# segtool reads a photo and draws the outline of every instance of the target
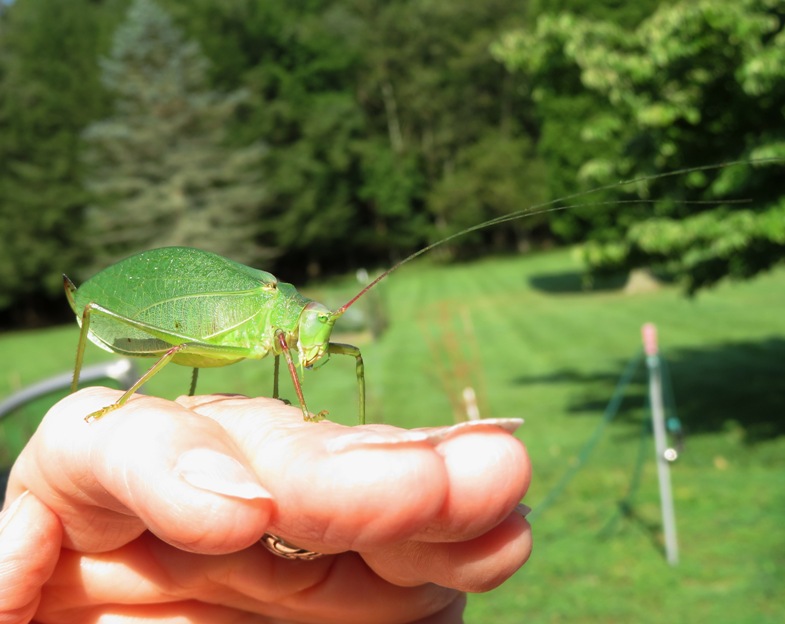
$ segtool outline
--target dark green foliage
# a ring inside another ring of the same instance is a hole
[[[77,278],[140,248],[171,244],[197,245],[290,277],[369,264],[386,264],[451,231],[541,198],[545,175],[531,147],[532,120],[523,91],[489,52],[489,45],[505,29],[520,23],[519,4],[511,0],[389,3],[378,0],[314,0],[304,3],[196,0],[187,4],[160,0],[160,11],[150,2],[130,3],[133,9],[108,46],[104,29],[91,26],[102,38],[91,54],[91,92],[84,95],[84,110],[101,103],[95,114],[81,117],[65,133],[74,148],[73,165],[79,200],[65,219],[78,240],[67,239],[81,266],[61,262],[65,254],[42,253]],[[527,236],[525,227],[507,230],[514,235],[477,237],[469,241],[477,252]],[[101,5],[108,25],[124,21],[129,3],[119,0]],[[23,281],[34,292],[42,288],[37,273]],[[45,4],[44,0],[24,0],[29,5]],[[521,166],[532,173],[520,176]]]
[[[38,316],[37,310],[48,298],[61,297],[61,272],[75,268],[85,260],[82,210],[86,195],[81,183],[82,169],[78,136],[84,126],[106,110],[107,102],[101,91],[95,62],[111,19],[106,8],[87,1],[29,0],[4,7],[0,13],[0,191],[0,310],[11,307],[11,320],[33,324]]]
[[[486,219],[617,180],[722,160],[783,155],[782,3],[766,0],[666,3],[574,0],[517,2],[338,0],[278,1],[236,0],[74,1],[20,0],[4,7],[0,18],[0,317],[29,318],[47,298],[60,297],[59,274],[64,270],[78,279],[113,260],[146,247],[181,243],[207,248],[290,279],[370,265],[384,266],[435,240]],[[607,205],[526,219],[452,241],[445,256],[464,257],[561,241],[598,240],[586,250],[594,267],[610,270],[642,264],[687,276],[689,289],[707,285],[727,274],[751,275],[781,258],[779,169],[742,168],[660,181],[642,188],[608,190],[591,197],[599,202],[642,196],[664,200],[652,205]],[[685,220],[700,209],[695,200],[710,200],[719,211],[691,224]],[[756,202],[743,208],[723,201],[745,196]],[[661,221],[636,225],[654,214]]]
[[[489,44],[506,28],[515,24],[518,5],[508,0],[489,2],[388,3],[377,0],[323,1],[295,4],[243,2],[220,4],[201,1],[196,9],[171,6],[191,27],[208,52],[222,64],[215,77],[226,84],[247,84],[255,104],[241,133],[260,131],[270,147],[263,170],[270,189],[266,202],[273,214],[283,254],[280,263],[285,270],[292,266],[353,265],[367,261],[387,262],[430,241],[455,223],[494,215],[481,197],[471,197],[474,206],[486,205],[468,218],[466,206],[437,207],[430,201],[432,190],[453,172],[464,151],[495,132],[503,140],[519,140],[525,151],[527,129],[520,113],[525,103],[511,78],[489,53]],[[235,32],[232,38],[215,36],[217,32]]]
[[[662,3],[662,0],[641,0],[637,2],[629,2],[625,0],[531,0],[528,4],[528,15],[535,19],[543,14],[556,14],[566,12],[572,13],[583,18],[598,19],[612,22],[624,28],[633,28],[652,13]]]
[[[456,233],[477,223],[514,212],[524,205],[539,205],[546,199],[543,181],[546,177],[542,162],[536,158],[531,142],[524,138],[509,138],[496,132],[490,132],[475,143],[466,147],[457,154],[452,168],[434,186],[428,199],[432,210],[442,227],[437,230],[438,239]],[[505,233],[511,232],[515,247],[521,250],[529,249],[532,233],[546,221],[546,214],[515,221],[506,229],[495,228],[474,233],[458,240],[457,245],[466,252],[472,250],[482,255],[495,240],[497,249],[507,247],[503,242]]]
[[[548,134],[549,125],[561,123],[554,113],[563,104],[562,116],[583,107],[582,153],[571,165],[588,187],[708,163],[785,156],[785,9],[782,4],[766,0],[680,2],[664,6],[631,32],[609,22],[591,21],[567,14],[539,18],[535,32],[510,34],[496,49],[509,66],[526,70],[545,118],[542,148],[547,151],[555,143]],[[727,275],[747,278],[785,258],[785,180],[782,162],[695,173],[685,177],[672,177],[617,190],[605,197],[640,197],[657,199],[655,206],[605,208],[579,217],[599,242],[587,247],[586,256],[593,268],[604,271],[648,265],[681,278],[690,292],[712,284]],[[582,233],[578,213],[566,213],[553,220],[555,229],[573,237]],[[751,198],[750,206],[733,205],[730,201]],[[550,164],[555,151],[544,154]]]
[[[411,197],[426,209],[432,224],[428,242],[510,210],[511,194],[517,193],[514,208],[537,202],[542,196],[543,181],[530,173],[543,173],[530,145],[527,111],[530,107],[508,73],[492,59],[489,48],[501,29],[520,23],[513,4],[501,0],[483,3],[462,1],[447,3],[358,3],[368,27],[367,55],[366,106],[380,113],[373,118],[378,132],[386,132],[393,157],[415,159],[419,163],[422,187]],[[474,244],[483,239],[486,251],[495,240],[481,235],[458,243]]]

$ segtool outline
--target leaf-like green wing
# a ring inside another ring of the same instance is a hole
[[[122,343],[146,344],[155,351],[164,346],[148,343],[152,337],[170,345],[185,342],[214,342],[216,337],[236,329],[260,314],[265,315],[276,295],[277,279],[269,273],[240,264],[214,254],[190,248],[175,247],[147,251],[112,265],[83,284],[74,295],[77,311],[90,303],[96,303],[118,316],[139,322],[140,326],[127,325],[108,315],[95,315],[91,322],[91,331],[107,346]],[[154,328],[159,336],[152,336],[149,328]]]

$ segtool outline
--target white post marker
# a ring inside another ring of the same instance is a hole
[[[462,396],[467,418],[469,421],[480,420],[481,417],[477,400],[476,394],[473,388],[469,386],[463,389]]]
[[[656,327],[651,323],[647,323],[642,328],[642,332],[644,348],[647,358],[647,365],[649,373],[649,389],[651,412],[654,435],[665,544],[666,557],[669,564],[675,566],[678,562],[678,548],[675,515],[668,457],[672,456],[667,446],[667,442],[662,391],[662,378],[660,361],[658,350]]]

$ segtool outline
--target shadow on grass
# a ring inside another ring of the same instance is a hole
[[[652,547],[663,555],[666,554],[665,548],[662,537],[662,524],[658,521],[653,521],[645,517],[639,513],[634,505],[628,501],[619,501],[616,512],[598,533],[598,537],[603,540],[609,540],[616,534],[620,527],[622,522],[637,529],[649,542]]]
[[[630,280],[635,282],[635,278],[626,272],[620,273],[596,274],[591,275],[578,271],[564,271],[530,276],[526,279],[531,288],[549,294],[562,294],[593,293],[611,291],[618,291],[628,287]],[[659,271],[654,272],[644,271],[643,275],[649,276],[645,284],[637,285],[638,289],[642,286],[647,289],[675,283],[675,276]],[[648,279],[653,281],[649,284]]]
[[[721,432],[733,427],[739,427],[745,432],[745,441],[752,444],[785,435],[785,392],[782,388],[785,377],[785,338],[772,337],[758,342],[737,342],[702,348],[682,348],[663,353],[672,385],[677,415],[689,435]],[[573,414],[603,412],[626,363],[620,363],[617,370],[585,374],[567,368],[550,375],[519,377],[514,382],[521,384],[548,383],[567,383],[580,385],[580,395],[569,408]],[[626,392],[618,420],[624,421],[625,414],[633,414],[631,409],[647,404],[645,367],[641,367]],[[638,422],[628,418],[631,425]]]
[[[715,432],[737,423],[746,431],[746,441],[753,443],[785,435],[785,392],[782,387],[785,376],[785,338],[774,337],[758,342],[729,343],[706,349],[680,349],[669,357],[670,370],[677,399],[677,406],[680,417],[691,433]]]
[[[627,280],[627,274],[593,277],[591,283],[587,283],[585,274],[577,271],[565,271],[563,272],[535,275],[528,278],[529,284],[533,289],[552,294],[558,294],[618,290],[624,287]]]

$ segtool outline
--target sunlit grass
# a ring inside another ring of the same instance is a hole
[[[682,564],[669,568],[662,554],[653,444],[647,437],[642,478],[629,515],[618,515],[617,502],[624,497],[635,467],[645,418],[645,377],[642,369],[629,388],[621,410],[572,482],[534,521],[535,551],[529,564],[500,589],[471,599],[467,622],[513,624],[527,622],[780,622],[785,614],[779,594],[785,578],[785,490],[782,486],[785,449],[785,269],[746,282],[725,284],[690,301],[672,286],[634,296],[617,289],[581,291],[577,264],[567,251],[528,257],[499,259],[448,267],[419,262],[400,270],[379,291],[391,326],[375,343],[357,332],[366,359],[369,418],[407,427],[451,423],[456,402],[449,379],[476,387],[484,416],[519,416],[527,419],[519,434],[532,456],[536,476],[526,502],[538,509],[596,429],[623,368],[640,351],[640,326],[655,321],[673,379],[677,412],[689,435],[682,456],[672,467]],[[78,334],[76,326],[0,335],[0,396],[71,367]],[[332,417],[348,424],[356,421],[356,392],[353,359],[335,357],[323,367],[306,373],[304,388],[311,410],[329,409]],[[202,371],[200,391],[269,394],[272,386],[271,360]],[[187,390],[191,372],[172,365],[144,388],[147,393],[173,397]],[[45,408],[41,403],[1,423],[5,445],[26,436]],[[319,297],[344,302],[356,287],[351,285],[320,288]],[[110,356],[90,345],[87,360],[97,361]],[[283,383],[284,394],[292,398],[289,382]]]

